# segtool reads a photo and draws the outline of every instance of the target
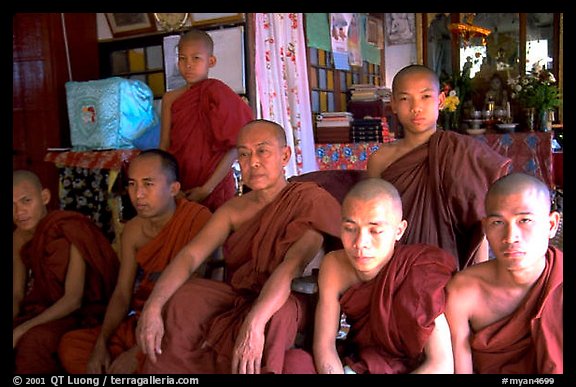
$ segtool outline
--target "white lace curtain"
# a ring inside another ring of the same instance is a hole
[[[287,177],[313,171],[318,170],[315,152],[306,59],[306,47],[304,35],[304,22],[302,13],[257,13],[255,19],[255,64],[258,99],[262,108],[261,112],[262,118],[276,122],[283,126],[286,131],[288,143],[292,148],[293,155],[285,171]]]

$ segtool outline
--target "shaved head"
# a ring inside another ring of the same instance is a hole
[[[522,193],[528,191],[536,191],[538,199],[548,212],[550,212],[551,206],[551,197],[549,189],[542,181],[535,177],[524,173],[513,173],[502,177],[495,182],[489,189],[485,199],[485,205],[487,206],[489,200],[495,196],[504,196]]]
[[[417,73],[424,74],[428,76],[432,79],[434,84],[439,91],[440,87],[439,76],[431,69],[427,66],[416,64],[412,64],[414,65],[409,65],[403,68],[394,76],[392,84],[392,92],[397,91],[400,82],[405,76]]]
[[[282,126],[275,122],[263,119],[257,119],[249,122],[241,128],[241,132],[247,129],[251,128],[255,126],[265,126],[271,129],[274,133],[274,137],[278,140],[278,144],[283,147],[287,145],[286,133]]]
[[[38,176],[34,173],[30,171],[26,170],[18,170],[13,172],[13,187],[23,182],[28,182],[34,186],[39,191],[41,191],[43,187],[41,182]]]
[[[390,203],[390,207],[401,221],[403,215],[402,212],[402,205],[401,198],[397,189],[390,183],[380,178],[368,178],[363,180],[362,180],[352,187],[345,197],[343,203],[351,199],[356,199],[364,201],[369,201],[377,199],[388,202]]]

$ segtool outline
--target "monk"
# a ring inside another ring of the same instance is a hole
[[[141,152],[131,163],[128,170],[128,192],[132,203],[137,212],[136,216],[125,224],[121,237],[121,262],[118,280],[101,326],[91,329],[72,331],[62,338],[59,354],[67,373],[118,373],[127,374],[135,372],[143,359],[136,342],[135,335],[136,323],[145,302],[152,290],[158,277],[172,259],[187,242],[191,240],[211,217],[211,213],[206,207],[182,198],[177,199],[180,189],[178,164],[174,156],[157,148]]]
[[[100,229],[88,218],[78,212],[59,210],[48,212],[47,207],[51,197],[50,191],[43,187],[37,175],[29,171],[19,170],[13,173],[13,220],[15,227],[13,234],[13,328],[14,372],[18,374],[46,373],[60,373],[62,369],[57,356],[58,345],[61,337],[67,331],[81,327],[95,325],[103,315],[117,278],[119,263],[116,253]]]
[[[431,244],[442,247],[456,258],[459,270],[473,263],[487,260],[490,252],[481,227],[481,220],[484,214],[483,199],[490,184],[509,170],[512,161],[502,156],[488,146],[468,136],[449,131],[437,131],[436,124],[439,112],[443,106],[445,95],[441,93],[438,76],[430,69],[421,65],[409,65],[398,72],[393,80],[391,105],[404,129],[405,137],[389,144],[384,144],[369,157],[367,168],[368,177],[379,177],[392,183],[400,192],[408,227],[400,242],[405,244],[422,243]]]
[[[292,349],[286,354],[285,373],[380,373],[390,374],[411,373],[453,373],[453,362],[449,328],[444,314],[445,304],[445,286],[456,269],[454,257],[439,247],[421,244],[396,246],[406,229],[407,223],[402,217],[402,204],[398,192],[393,185],[379,178],[368,178],[357,183],[347,194],[342,205],[341,238],[344,249],[328,253],[321,263],[318,280],[319,294],[316,312],[313,347],[313,355],[301,349]],[[350,327],[344,343],[337,349],[337,335],[342,311],[346,316]]]
[[[304,269],[322,247],[324,241],[329,235],[337,238],[340,204],[333,196],[313,182],[287,182],[283,170],[291,156],[291,149],[287,144],[284,130],[279,124],[265,120],[254,120],[241,129],[237,145],[243,181],[252,191],[232,199],[220,207],[196,238],[185,247],[164,271],[146,304],[138,324],[138,339],[143,352],[147,355],[142,372],[147,373],[281,373],[286,349],[294,345],[298,330],[304,331],[307,305],[306,300],[290,293],[292,279],[302,275]],[[226,274],[224,282],[194,278],[189,280],[190,275],[220,244],[224,244]]]
[[[520,173],[514,173],[500,179],[491,186],[486,197],[486,217],[482,220],[488,241],[495,255],[495,259],[468,268],[455,275],[448,285],[447,318],[451,328],[456,373],[525,374],[563,374],[563,251],[548,244],[558,229],[560,218],[559,212],[551,211],[551,197],[547,186],[535,177]]]
[[[162,99],[160,148],[171,152],[178,160],[181,170],[181,180],[182,190],[189,200],[196,201],[206,206],[213,212],[223,203],[236,195],[236,184],[231,167],[237,158],[235,145],[240,128],[253,118],[252,109],[228,86],[219,80],[208,78],[210,69],[216,65],[217,59],[213,53],[214,44],[210,35],[203,30],[191,29],[181,36],[178,45],[178,71],[187,83],[181,87],[167,92]]]

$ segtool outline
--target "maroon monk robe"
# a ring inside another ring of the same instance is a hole
[[[138,317],[160,274],[173,258],[188,242],[194,238],[211,217],[210,211],[200,204],[183,199],[178,199],[176,209],[172,217],[157,235],[136,253],[136,260],[138,264],[138,273],[134,293],[131,301],[133,313],[122,322],[110,339],[108,346],[112,359],[136,345],[135,331]],[[63,367],[68,373],[75,374],[87,373],[86,367],[96,341],[100,332],[101,326],[93,328],[76,330],[65,334],[60,343],[59,354]]]
[[[227,152],[235,147],[240,128],[253,119],[252,110],[232,89],[222,82],[216,79],[206,79],[193,85],[174,101],[171,107],[170,151],[179,161],[182,189],[186,190],[203,185],[213,173],[220,161]],[[213,211],[226,201],[234,196],[236,191],[232,169],[226,177],[216,186],[212,193],[201,203]]]
[[[78,249],[86,264],[84,293],[81,308],[69,316],[32,328],[20,339],[15,350],[15,373],[43,373],[60,372],[60,367],[57,360],[57,350],[60,338],[67,330],[84,326],[92,326],[99,322],[102,317],[109,299],[113,291],[119,268],[119,261],[115,252],[99,228],[87,217],[77,212],[57,210],[49,213],[40,221],[32,239],[22,247],[21,258],[33,278],[29,280],[27,292],[22,302],[20,312],[12,324],[15,327],[41,313],[61,298],[65,292],[65,282],[72,243]]]
[[[345,341],[339,345],[339,352],[344,364],[350,366],[356,373],[391,374],[410,373],[422,363],[424,354],[424,347],[435,326],[434,320],[445,311],[445,286],[456,269],[454,257],[438,247],[419,244],[414,245],[397,245],[390,261],[373,280],[356,284],[345,291],[340,300],[341,309],[346,315],[350,327]],[[290,350],[286,357],[284,373],[315,373],[312,355],[302,350]]]
[[[439,246],[458,258],[459,270],[468,265],[472,256],[480,245],[484,234],[480,222],[485,213],[484,206],[484,197],[490,185],[501,176],[506,175],[512,162],[484,144],[468,136],[448,131],[437,131],[428,142],[416,148],[391,164],[381,175],[383,179],[393,183],[400,193],[403,205],[404,217],[408,222],[408,227],[401,240],[405,244],[424,243]]]
[[[546,268],[525,298],[524,302],[510,315],[476,332],[470,340],[475,373],[485,374],[563,374],[563,252],[555,247],[550,246],[546,254]]]
[[[283,259],[288,249],[308,230],[313,229],[327,235],[338,236],[340,229],[340,204],[326,191],[313,182],[299,183],[294,182],[287,185],[275,199],[229,237],[225,245],[225,257],[227,272],[225,283],[202,279],[191,279],[178,290],[165,307],[165,334],[162,345],[162,354],[158,356],[156,364],[146,359],[142,372],[147,373],[231,373],[232,351],[240,326],[266,281]],[[286,303],[270,320],[266,329],[266,339],[262,361],[262,373],[282,373],[285,351],[293,345],[298,330],[302,325],[307,307],[300,296],[291,295]]]

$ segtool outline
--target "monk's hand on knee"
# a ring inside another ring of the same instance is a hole
[[[145,314],[143,313],[140,318],[137,325],[137,342],[142,352],[154,363],[156,362],[156,355],[162,353],[161,344],[164,333],[164,325],[161,316],[154,316],[149,313]]]
[[[259,331],[249,331],[241,329],[233,351],[232,368],[232,373],[243,374],[259,374],[261,370],[261,361],[264,345],[264,333]]]

